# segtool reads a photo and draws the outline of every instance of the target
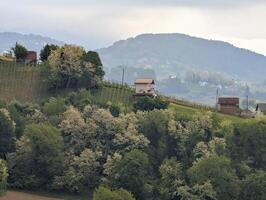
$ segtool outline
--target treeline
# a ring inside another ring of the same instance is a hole
[[[266,137],[266,122],[265,118],[249,120],[236,124],[220,119],[215,114],[207,112],[197,114],[193,116],[181,115],[168,109],[163,110],[141,111],[113,116],[108,109],[99,108],[89,102],[89,97],[77,91],[64,98],[52,98],[40,105],[22,104],[16,102],[6,103],[2,102],[0,112],[0,153],[1,157],[0,166],[1,182],[7,182],[9,188],[33,190],[40,189],[80,194],[89,190],[94,200],[103,199],[125,200],[129,199],[146,200],[156,199],[171,200],[195,199],[206,200],[239,199],[244,200],[249,199],[264,200],[266,193],[266,161],[265,157]]]

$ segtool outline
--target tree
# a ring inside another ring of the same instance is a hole
[[[208,181],[204,183],[199,185],[200,184],[197,184],[192,187],[186,186],[188,185],[178,187],[176,192],[176,196],[181,200],[217,200],[217,196],[216,193],[213,188],[212,184]]]
[[[93,151],[89,149],[85,149],[79,156],[75,156],[71,158],[67,167],[64,171],[64,175],[55,177],[53,184],[53,189],[68,191],[73,192],[80,192],[81,190],[88,189],[92,190],[97,186],[99,185],[100,179],[101,178],[100,173],[101,169],[100,160],[102,155],[101,152],[93,152]]]
[[[142,200],[145,199],[145,192],[144,188],[145,184],[147,181],[149,162],[147,154],[144,153],[138,150],[133,150],[130,152],[125,154],[125,156],[120,160],[114,163],[115,167],[114,165],[111,175],[110,173],[108,178],[113,187],[118,188],[122,188],[122,187],[132,192],[134,196],[138,199]]]
[[[17,147],[16,152],[8,157],[8,161],[10,173],[10,184],[16,187],[21,188],[34,189],[42,187],[48,187],[51,182],[55,176],[62,173],[63,155],[63,141],[59,131],[55,128],[50,125],[42,124],[34,124],[30,125],[27,125],[25,129],[24,134],[21,139],[17,143]]]
[[[170,122],[174,121],[174,116],[172,112],[168,110],[153,110],[155,111],[140,113],[136,114],[139,116],[138,125],[138,131],[144,135],[150,142],[149,148],[148,149],[148,153],[150,158],[151,164],[154,170],[157,171],[158,167],[161,163],[166,157],[170,157],[178,154],[179,150],[178,151],[180,140],[171,135],[170,131],[171,127],[169,127]]]
[[[76,109],[72,106],[70,106],[63,115],[63,119],[59,125],[60,129],[61,129],[64,140],[65,146],[65,150],[70,153],[76,155],[78,155],[85,149],[86,145],[86,133],[87,135],[86,128],[86,124],[84,119],[83,118],[81,113]]]
[[[97,189],[96,189],[93,195],[93,200],[135,200],[135,199],[132,194],[127,191],[123,189],[120,189],[112,191],[105,187],[101,186]]]
[[[12,50],[14,53],[17,60],[18,61],[24,61],[25,57],[26,58],[28,50],[27,52],[27,50],[24,46],[16,42],[15,47],[12,48]]]
[[[89,52],[85,53],[83,59],[84,61],[92,63],[94,65],[100,67],[98,66],[102,66],[102,63],[100,58],[97,52],[91,51],[87,51]]]
[[[177,162],[176,158],[172,157],[171,159],[165,159],[161,165],[159,169],[161,177],[160,180],[159,190],[161,195],[161,199],[166,200],[170,200],[175,198],[176,196],[176,189],[183,183],[182,178],[182,173],[181,164],[178,162]]]
[[[202,158],[195,162],[192,167],[188,170],[188,175],[190,180],[192,184],[202,184],[207,181],[210,181],[213,186],[216,192],[219,200],[220,199],[229,199],[227,200],[233,199],[231,200],[236,199],[239,190],[238,185],[238,179],[231,167],[230,165],[230,161],[227,157],[221,156],[213,155],[207,158]]]
[[[251,167],[257,169],[261,169],[265,170],[266,168],[266,131],[266,120],[262,118],[263,119],[254,119],[243,122],[245,123],[240,123],[235,126],[233,134],[227,139],[227,143],[230,154],[232,159],[235,163],[239,163],[243,161],[247,163]]]
[[[266,198],[266,172],[264,171],[257,171],[257,172],[250,174],[242,181],[241,185],[240,194],[238,198],[240,200],[265,200]]]
[[[57,50],[55,49],[59,48],[59,46],[52,44],[46,44],[43,48],[40,53],[40,58],[42,62],[44,62],[48,60],[49,56],[50,56],[52,51]]]
[[[104,73],[101,66],[95,65],[99,63],[93,60],[96,60],[92,58],[92,63],[88,61],[89,60],[88,56],[90,55],[84,57],[86,54],[85,50],[81,47],[73,45],[67,45],[67,44],[53,51],[52,52],[48,59],[49,66],[48,79],[48,84],[50,89],[58,89],[83,87],[87,88],[91,88],[98,87],[100,84],[104,75]]]
[[[101,60],[97,52],[89,51],[83,55],[83,60],[85,63],[84,71],[84,75],[81,79],[80,81],[80,85],[84,85],[86,87],[90,86],[92,88],[98,88],[105,74],[104,70],[103,69]]]
[[[64,46],[53,51],[51,55],[49,57],[49,63],[51,68],[50,71],[50,76],[49,76],[52,86],[54,86],[58,88],[68,88],[81,77],[83,73],[82,68],[82,58],[84,54],[84,49],[78,46],[72,45],[64,45]]]
[[[0,158],[6,159],[6,154],[14,150],[15,132],[15,124],[13,120],[12,120],[8,111],[9,110],[4,109],[0,109]]]

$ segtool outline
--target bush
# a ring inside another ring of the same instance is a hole
[[[144,97],[137,98],[133,106],[134,106],[134,111],[136,112],[137,110],[146,111],[150,111],[156,109],[167,109],[169,104],[169,102],[167,102],[158,97],[156,98],[152,98],[148,96],[144,96]]]
[[[123,189],[116,190],[112,191],[109,189],[102,186],[101,186],[96,190],[95,191],[93,195],[93,200],[135,200],[135,199],[132,195],[132,194],[127,191]]]
[[[76,107],[80,110],[82,111],[86,105],[91,104],[93,96],[92,98],[91,92],[85,89],[81,89],[77,92],[74,92],[70,93],[70,94],[67,99],[68,103],[69,103]]]
[[[45,103],[42,109],[44,114],[46,114],[48,116],[55,116],[55,115],[57,116],[65,112],[67,107],[66,108],[65,99],[59,98],[55,98],[53,97],[49,99],[48,102]]]
[[[119,117],[121,110],[119,106],[117,105],[112,104],[109,109],[109,110],[112,115],[112,116],[117,117]]]

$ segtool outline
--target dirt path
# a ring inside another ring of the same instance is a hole
[[[5,194],[5,196],[4,197],[0,197],[0,200],[61,200],[63,199],[59,199],[46,197],[35,195],[30,194],[21,192],[9,191]]]

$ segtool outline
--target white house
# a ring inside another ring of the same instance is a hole
[[[142,79],[136,79],[134,84],[135,86],[135,96],[156,96],[155,87],[155,81],[152,79],[147,79],[149,78],[145,79],[144,78]]]

